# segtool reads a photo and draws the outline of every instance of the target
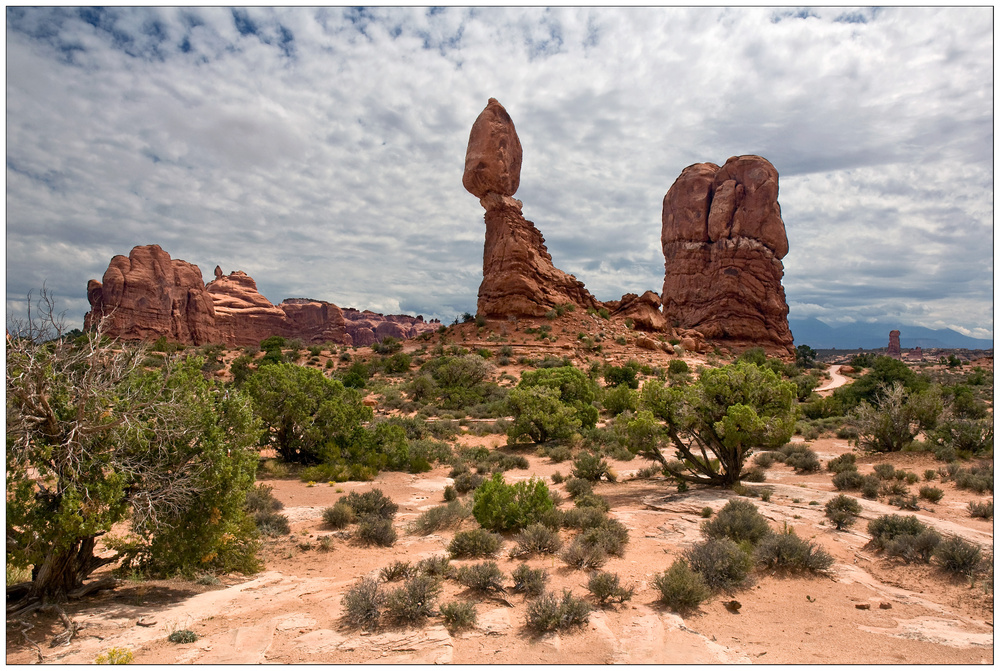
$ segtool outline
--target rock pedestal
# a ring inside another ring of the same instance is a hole
[[[889,342],[887,352],[887,356],[897,359],[901,359],[900,336],[900,331],[896,330],[892,330],[889,334]]]
[[[661,243],[665,261],[665,276],[662,298],[664,318],[675,328],[696,330],[709,340],[722,341],[737,348],[761,346],[771,353],[791,356],[794,352],[792,335],[787,322],[788,310],[782,285],[783,269],[781,261],[789,249],[778,201],[778,173],[767,160],[758,156],[731,157],[721,168],[713,163],[694,164],[684,170],[664,197],[662,215]]]

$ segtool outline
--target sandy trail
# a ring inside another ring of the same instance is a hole
[[[826,396],[835,389],[844,385],[849,381],[849,378],[838,373],[842,365],[831,365],[827,372],[829,372],[831,376],[831,380],[823,385],[814,390],[823,396],[823,392],[827,392]]]

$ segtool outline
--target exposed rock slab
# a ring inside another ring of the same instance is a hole
[[[664,317],[676,327],[697,330],[707,339],[742,347],[760,346],[773,353],[789,354],[793,353],[793,339],[787,323],[788,309],[782,284],[783,270],[781,259],[787,254],[788,244],[778,202],[778,174],[770,162],[759,156],[731,157],[722,168],[711,162],[686,167],[663,198],[661,242],[665,260],[665,278],[662,297]]]

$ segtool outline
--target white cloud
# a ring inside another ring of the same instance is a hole
[[[894,318],[903,323],[955,325],[975,334],[992,333],[992,44],[990,8],[793,9],[381,8],[366,9],[126,9],[7,8],[7,177],[8,313],[17,314],[17,298],[46,280],[78,323],[83,318],[87,278],[100,278],[112,256],[151,242],[203,269],[247,270],[271,301],[302,295],[360,308],[404,310],[446,320],[474,307],[481,275],[482,209],[460,184],[469,128],[491,95],[511,112],[525,150],[520,191],[526,217],[541,229],[556,263],[605,300],[662,286],[663,262],[658,243],[661,198],[685,165],[753,152],[769,158],[781,174],[781,202],[790,242],[784,284],[794,316],[820,316],[829,321]]]

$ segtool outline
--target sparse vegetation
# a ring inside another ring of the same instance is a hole
[[[683,556],[692,570],[700,574],[706,585],[713,590],[734,590],[748,583],[753,564],[753,557],[727,536],[719,538],[710,538],[689,548]]]
[[[453,558],[465,558],[488,557],[497,553],[502,545],[503,541],[502,537],[485,529],[474,529],[456,533],[449,546],[449,552]]]
[[[706,537],[714,539],[727,538],[737,543],[746,542],[755,545],[772,532],[767,520],[760,513],[755,505],[746,499],[736,498],[729,501],[716,515],[714,519],[702,523],[702,532]]]
[[[674,561],[668,569],[654,579],[654,586],[660,593],[659,600],[674,611],[684,612],[697,607],[710,596],[711,592],[700,573],[693,570],[685,559]]]
[[[807,571],[818,572],[827,570],[833,563],[833,557],[815,544],[798,537],[794,530],[786,525],[782,532],[766,535],[756,547],[754,558],[762,567],[790,571]]]
[[[452,633],[465,629],[473,628],[477,622],[477,611],[474,603],[458,601],[454,601],[442,605],[440,611],[446,628]]]
[[[529,603],[526,615],[526,628],[537,634],[581,626],[589,620],[590,607],[585,601],[572,596],[571,590],[565,589],[561,598],[553,593],[545,593],[537,599]]]
[[[459,583],[473,590],[485,593],[492,592],[503,594],[506,590],[503,585],[506,576],[492,560],[476,564],[463,566],[458,569],[456,577]]]
[[[549,576],[545,569],[532,569],[526,564],[521,564],[512,572],[511,576],[514,581],[514,586],[512,591],[530,596],[538,596],[543,593]]]
[[[610,572],[595,572],[590,577],[587,584],[587,589],[594,597],[599,605],[603,606],[608,603],[623,603],[630,600],[634,594],[634,587],[626,587],[620,584],[620,579],[618,575]]]
[[[855,499],[845,495],[841,494],[827,501],[825,508],[826,516],[834,523],[836,530],[842,530],[848,528],[854,524],[862,511],[860,503]]]

